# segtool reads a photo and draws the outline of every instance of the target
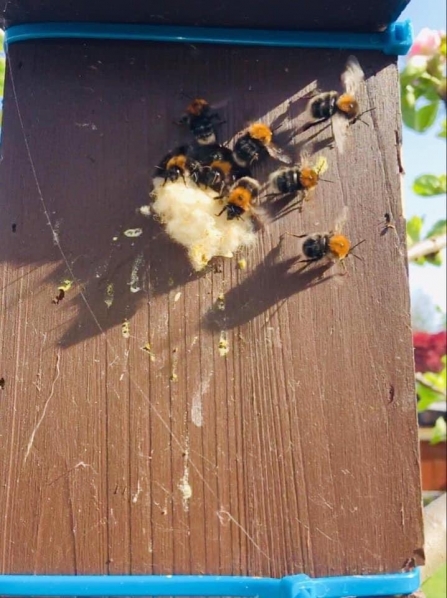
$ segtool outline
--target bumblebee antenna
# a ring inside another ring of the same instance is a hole
[[[363,239],[353,246],[349,252],[349,255],[351,255],[360,261],[364,262],[363,258],[354,253],[353,254],[353,250],[361,244],[367,240],[365,239]]]
[[[350,253],[357,247],[361,244],[365,242],[367,240],[365,239],[362,240],[357,243],[351,248]]]
[[[364,115],[365,114],[373,111],[376,110],[376,107],[372,107],[372,108],[366,110],[362,112],[359,116],[359,117]]]
[[[359,116],[354,119],[353,124],[358,121],[362,122],[364,125],[369,126],[369,124],[361,118],[364,114],[371,112],[377,108],[374,107],[372,108],[371,108],[362,112]]]

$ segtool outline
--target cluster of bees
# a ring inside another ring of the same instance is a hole
[[[213,199],[220,201],[222,207],[215,217],[226,218],[230,221],[255,216],[262,185],[251,173],[251,167],[270,157],[285,164],[270,175],[267,185],[270,190],[266,197],[279,196],[298,196],[300,202],[309,200],[327,166],[327,160],[321,157],[314,161],[303,154],[297,164],[293,164],[291,159],[274,142],[274,132],[270,126],[262,122],[254,122],[239,136],[232,149],[217,142],[216,128],[224,121],[205,99],[194,99],[188,106],[185,114],[178,123],[188,127],[196,143],[183,145],[168,153],[157,167],[156,177],[161,178],[163,185],[183,180],[185,184],[192,182],[198,187],[214,193]],[[356,98],[359,87],[364,79],[364,74],[356,58],[351,56],[341,77],[343,91],[318,92],[309,99],[306,111],[308,118],[307,128],[324,121],[330,122],[334,139],[339,151],[342,152],[348,126],[361,119],[359,104]],[[326,258],[343,261],[354,249],[348,238],[341,233],[341,225],[338,230],[293,236],[303,238],[302,249],[305,258],[302,262],[312,262]]]

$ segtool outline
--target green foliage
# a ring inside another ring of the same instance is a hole
[[[447,595],[447,565],[443,565],[435,574],[422,585],[422,589],[425,594],[426,598],[445,598]]]
[[[445,173],[438,176],[429,174],[425,174],[420,176],[415,180],[413,185],[413,189],[415,193],[422,196],[427,197],[443,194],[445,194],[447,189],[446,186],[447,182]]]
[[[0,57],[0,98],[3,97],[4,86],[5,68],[5,59],[4,57]]]
[[[426,238],[434,237],[444,235],[447,233],[447,221],[444,219],[437,221],[433,226],[428,232]]]
[[[437,444],[441,442],[445,442],[447,438],[447,424],[444,417],[440,416],[436,421],[434,426],[432,430],[432,436],[429,444]]]
[[[419,216],[414,216],[407,221],[407,243],[409,247],[421,240],[421,233],[424,221],[424,218]]]
[[[429,409],[432,403],[446,400],[446,384],[447,380],[446,357],[445,355],[442,359],[444,366],[443,370],[439,373],[427,372],[423,375],[421,381],[417,381],[417,393],[419,397],[418,406],[418,411],[421,412]]]
[[[406,126],[419,133],[423,133],[429,129],[434,123],[438,114],[439,102],[439,97],[424,106],[418,108],[416,104],[416,97],[414,94],[414,89],[409,94],[408,90],[403,98],[402,107],[403,120]]]
[[[447,138],[447,119],[444,119],[441,124],[441,129],[437,136],[440,138]]]

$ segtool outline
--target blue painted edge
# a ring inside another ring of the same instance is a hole
[[[392,574],[311,578],[303,574],[285,577],[281,579],[244,577],[176,575],[172,576],[128,575],[88,575],[84,576],[54,575],[0,575],[0,596],[6,596],[195,596],[214,596],[273,598],[345,598],[349,596],[364,597],[382,596],[398,594],[410,594],[420,588],[420,573],[419,568],[409,572]]]
[[[413,29],[410,20],[391,23],[385,31],[376,33],[313,32],[309,31],[283,31],[229,28],[173,26],[134,24],[80,23],[71,22],[30,24],[11,26],[5,32],[5,48],[14,43],[42,39],[96,39],[200,43],[258,46],[347,49],[358,50],[378,50],[390,55],[405,55],[409,50],[413,41]]]

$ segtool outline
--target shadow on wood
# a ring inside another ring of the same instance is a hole
[[[204,319],[205,326],[215,331],[231,329],[244,324],[265,312],[277,304],[279,310],[282,303],[293,295],[329,280],[332,276],[322,278],[323,274],[334,264],[326,263],[322,265],[314,264],[308,268],[302,266],[296,271],[291,272],[291,268],[299,262],[300,256],[277,262],[280,252],[280,244],[278,244],[243,282],[226,293],[222,300],[207,313]],[[224,308],[220,307],[221,302]]]

